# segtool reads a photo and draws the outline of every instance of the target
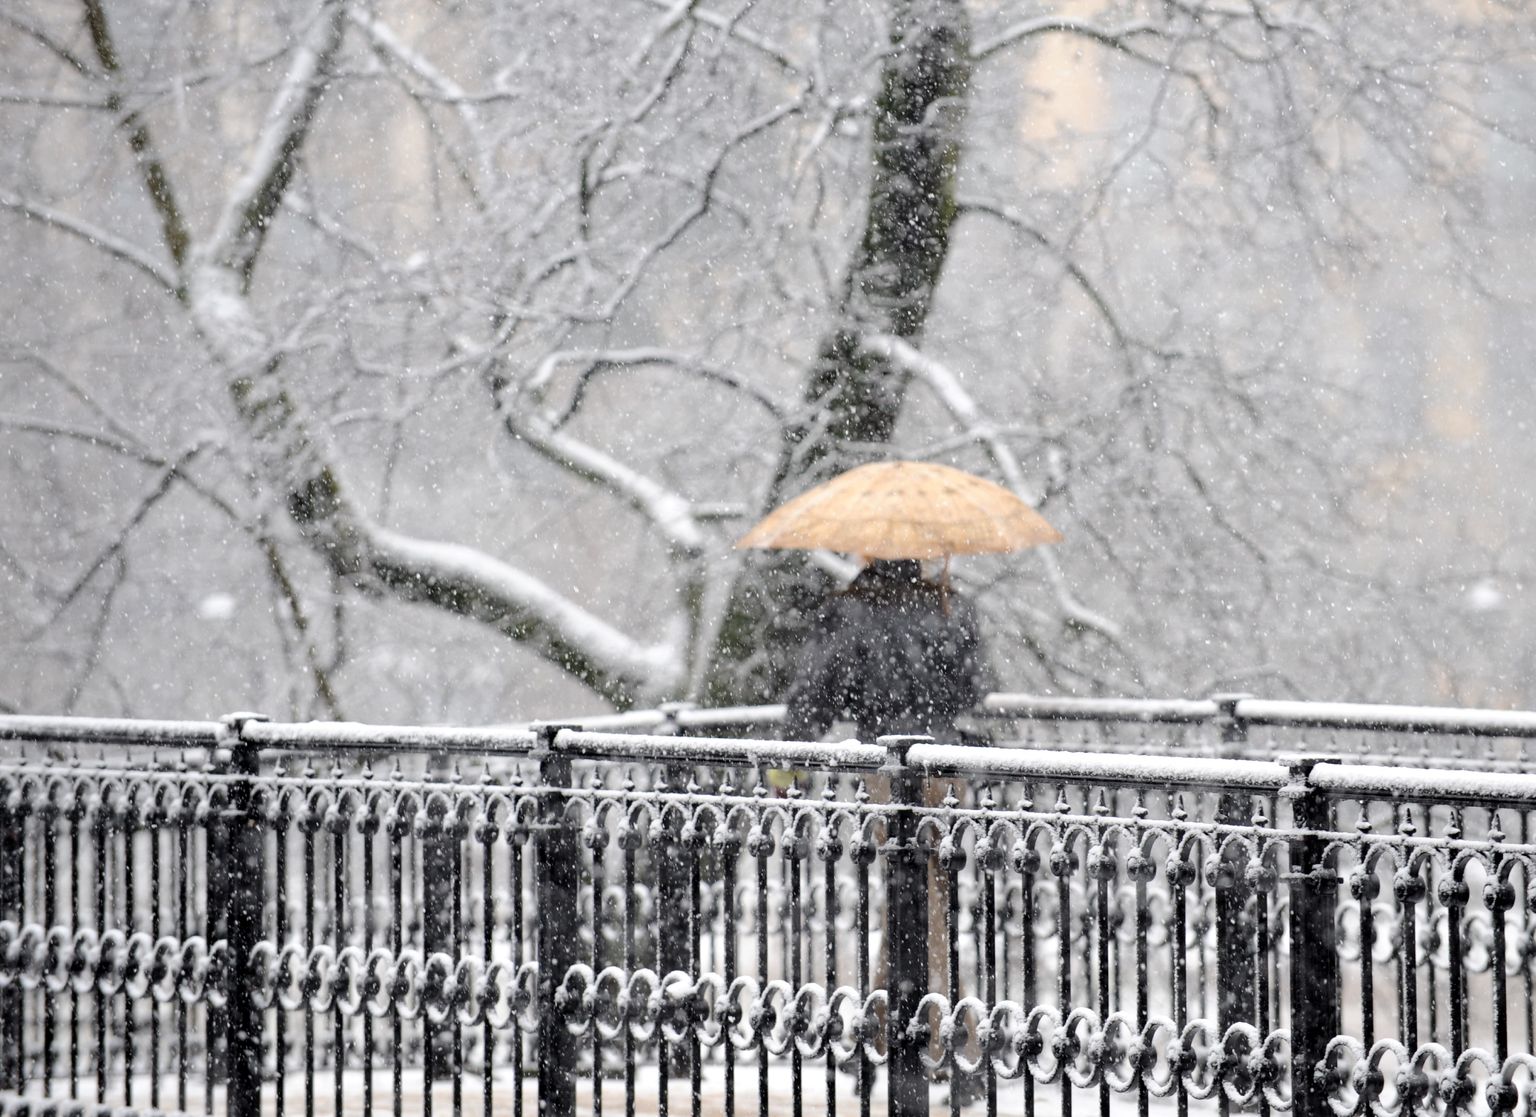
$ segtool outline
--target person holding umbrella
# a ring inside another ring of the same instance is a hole
[[[972,708],[982,692],[983,671],[980,639],[974,607],[947,584],[950,555],[1008,551],[1061,540],[1060,534],[1024,502],[997,484],[947,466],[901,460],[860,466],[810,490],[775,510],[738,542],[737,547],[835,550],[857,555],[868,564],[845,590],[826,599],[816,618],[813,637],[789,691],[784,736],[798,740],[818,739],[840,718],[852,719],[864,741],[886,734],[927,734],[945,742],[957,740],[956,717]],[[937,583],[922,578],[920,560],[944,559],[944,577]]]
[[[996,484],[944,465],[894,461],[860,466],[810,490],[775,510],[737,543],[738,547],[834,550],[856,555],[867,563],[845,591],[831,595],[818,610],[812,638],[788,693],[783,737],[793,740],[817,740],[841,717],[853,720],[863,741],[889,734],[925,734],[945,743],[958,741],[956,717],[974,708],[983,691],[981,642],[974,607],[948,585],[948,559],[955,554],[1002,552],[1060,540],[1062,535],[1020,499]],[[947,972],[947,878],[929,864],[929,968],[934,987],[941,987]],[[964,1106],[981,1098],[981,1079],[974,1075],[958,1075],[951,1087],[953,1101]],[[945,572],[937,583],[922,578],[921,560],[943,559]],[[924,788],[924,805],[939,806],[945,792],[935,780]],[[796,778],[794,773],[768,773],[769,782],[779,786],[774,777]],[[875,799],[883,800],[883,789],[871,786]]]

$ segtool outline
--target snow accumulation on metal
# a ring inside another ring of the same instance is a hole
[[[845,771],[875,771],[887,761],[888,753],[884,746],[853,741],[825,743],[601,733],[582,730],[566,730],[559,733],[554,744],[559,751],[592,759],[672,761],[730,766],[762,766],[770,768]]]
[[[1309,784],[1336,797],[1356,797],[1422,803],[1457,803],[1491,808],[1502,807],[1529,809],[1536,805],[1536,774],[1326,763],[1312,768]]]
[[[1274,762],[1196,757],[1140,756],[1117,753],[1076,753],[1063,751],[934,744],[913,746],[908,755],[908,763],[929,775],[1039,780],[1061,780],[1105,785],[1185,788],[1234,787],[1275,792],[1292,781],[1287,766]]]
[[[421,726],[376,725],[346,722],[278,723],[251,720],[242,729],[242,739],[265,749],[372,751],[388,752],[398,750],[505,755],[526,755],[536,744],[536,734],[527,730],[484,729]]]
[[[84,745],[132,744],[180,747],[208,747],[216,743],[220,728],[217,722],[19,715],[0,715],[0,740],[7,740]]]
[[[1121,721],[1128,722],[1196,724],[1213,720],[1220,712],[1217,702],[1210,699],[1166,699],[1162,700],[1042,697],[1024,694],[994,693],[983,698],[980,711],[991,715],[1047,720]]]
[[[1494,737],[1536,737],[1536,712],[1413,706],[1266,700],[1241,699],[1236,706],[1236,715],[1247,723],[1300,728],[1312,727],[1365,731],[1387,731]]]

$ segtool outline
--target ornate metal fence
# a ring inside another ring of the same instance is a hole
[[[0,717],[0,849],[0,1111],[37,1114],[105,1107],[237,1114],[459,1112],[747,1112],[1069,1114],[1076,1108],[1328,1115],[1531,1111],[1536,777],[1517,772],[1345,762],[1304,753],[1268,760],[940,745],[913,739],[820,745],[545,727],[501,732],[272,724],[237,714],[219,724]]]

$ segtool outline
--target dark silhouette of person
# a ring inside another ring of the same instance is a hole
[[[872,560],[843,592],[829,596],[819,610],[801,666],[788,691],[784,736],[796,740],[816,740],[843,717],[856,723],[860,739],[868,741],[885,734],[927,734],[947,743],[958,740],[955,717],[973,708],[983,691],[983,663],[975,611],[970,602],[947,587],[923,579],[918,560]]]

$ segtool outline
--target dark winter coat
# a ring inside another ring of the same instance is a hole
[[[872,740],[885,733],[919,733],[954,741],[956,716],[971,709],[982,694],[982,657],[974,608],[963,597],[922,579],[916,561],[872,562],[843,593],[830,597],[818,612],[814,634],[787,696],[788,711],[784,729],[786,739],[815,740],[843,717],[856,723],[861,740]]]

